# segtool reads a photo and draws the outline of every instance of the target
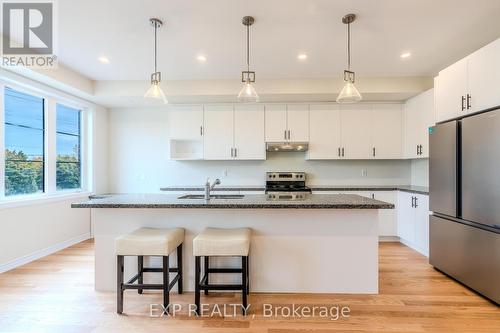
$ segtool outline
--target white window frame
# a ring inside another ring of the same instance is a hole
[[[91,194],[93,185],[91,176],[92,168],[90,164],[92,161],[92,150],[91,123],[93,109],[88,105],[77,100],[60,95],[48,92],[43,89],[28,87],[14,82],[6,81],[0,79],[0,208],[7,208],[40,202],[63,200],[73,197],[81,197]],[[35,96],[40,97],[44,99],[44,119],[45,123],[44,134],[44,152],[45,156],[44,163],[44,189],[43,193],[36,193],[23,195],[5,196],[5,108],[4,101],[5,87],[9,87],[15,90]],[[80,146],[81,152],[81,188],[77,189],[56,190],[56,121],[57,103],[80,110],[81,110]]]

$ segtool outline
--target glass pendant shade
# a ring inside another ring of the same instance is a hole
[[[346,81],[344,86],[337,98],[336,101],[339,103],[346,103],[344,104],[352,103],[356,103],[362,100],[362,96],[352,82],[348,81]]]
[[[149,88],[144,96],[144,97],[149,98],[160,100],[165,104],[169,103],[168,102],[164,93],[161,88],[159,83],[152,83],[150,88]]]
[[[254,87],[251,82],[248,80],[244,83],[243,87],[239,93],[237,98],[239,102],[247,102],[245,103],[259,102],[259,97]]]

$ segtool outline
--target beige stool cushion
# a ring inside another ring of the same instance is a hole
[[[118,237],[115,242],[117,255],[142,256],[167,256],[174,251],[184,241],[184,229],[182,228],[165,229],[145,228],[141,228],[129,234]]]
[[[193,239],[193,256],[248,256],[250,243],[251,230],[247,228],[233,229],[207,228]]]

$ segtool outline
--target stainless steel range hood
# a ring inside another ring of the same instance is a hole
[[[270,142],[266,143],[266,150],[270,152],[303,152],[308,150],[308,143],[306,142]]]

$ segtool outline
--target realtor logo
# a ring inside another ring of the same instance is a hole
[[[55,30],[54,1],[40,1],[24,2],[12,0],[4,0],[2,3],[2,26],[3,30],[2,55],[2,65],[7,66],[44,67],[54,68],[57,57],[54,54],[54,34]]]

